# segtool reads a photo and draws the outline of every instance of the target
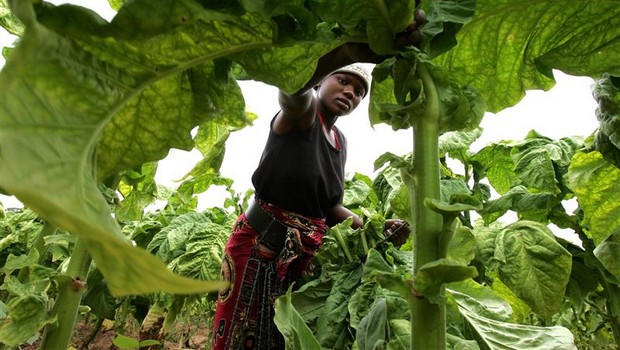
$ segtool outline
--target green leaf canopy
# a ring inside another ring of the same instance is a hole
[[[403,28],[411,20],[412,1],[401,0],[393,8],[386,2],[374,2],[352,17],[348,11],[333,11],[329,3],[314,1],[245,2],[201,3],[190,0],[137,0],[124,3],[110,24],[88,9],[70,5],[54,6],[44,2],[13,1],[11,10],[25,26],[21,42],[11,53],[1,74],[0,145],[1,153],[0,186],[52,223],[85,239],[88,249],[115,294],[147,293],[157,290],[188,293],[215,288],[215,285],[179,280],[169,274],[160,260],[131,246],[118,227],[97,187],[102,181],[118,173],[164,157],[171,148],[190,149],[193,145],[190,130],[209,122],[238,127],[247,124],[241,93],[231,72],[240,65],[249,78],[260,80],[292,93],[309,79],[319,57],[344,41],[368,41],[378,51],[388,50],[389,36]],[[517,103],[525,89],[551,87],[550,68],[559,68],[571,74],[596,75],[607,72],[618,76],[620,20],[617,1],[479,1],[474,18],[463,26],[454,48],[432,60],[461,85],[470,85],[481,92],[492,112]],[[358,0],[346,0],[339,9],[359,8]],[[334,17],[323,24],[318,13]],[[375,35],[374,31],[383,26],[390,29]],[[2,15],[6,17],[7,4],[1,3]]]
[[[451,50],[435,59],[441,65],[447,68],[455,78],[463,84],[472,85],[485,94],[488,111],[496,112],[515,104],[524,96],[525,90],[536,89],[549,90],[554,84],[551,69],[558,69],[570,75],[598,76],[606,72],[616,76],[620,74],[620,17],[618,13],[619,4],[617,0],[600,0],[596,1],[580,0],[561,1],[515,0],[478,0],[475,15],[457,35],[458,44]]]

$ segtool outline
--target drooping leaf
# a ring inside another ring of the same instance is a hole
[[[196,227],[195,231],[188,237],[183,251],[177,251],[175,255],[178,255],[168,265],[174,272],[180,275],[202,280],[215,280],[219,279],[222,260],[222,253],[224,250],[232,223],[231,221],[230,225],[222,225],[214,223],[209,223]]]
[[[325,306],[325,313],[317,318],[317,338],[322,347],[333,348],[346,348],[354,341],[349,330],[347,322],[343,322],[348,318],[348,301],[356,288],[359,286],[362,274],[362,267],[358,265],[352,267],[332,276],[335,286],[326,301]]]
[[[456,35],[463,25],[469,21],[472,17],[476,8],[476,0],[468,0],[464,1],[452,0],[431,1],[427,9],[427,21],[421,29],[426,41],[427,50],[431,57],[435,57],[449,50],[457,44]]]
[[[317,340],[297,311],[296,311],[291,302],[291,296],[290,291],[276,299],[274,307],[275,311],[274,321],[278,329],[285,339],[288,349],[313,350],[320,350],[321,348]]]
[[[377,201],[376,196],[371,187],[372,183],[372,180],[366,176],[356,172],[350,181],[346,181],[345,186],[345,191],[343,200],[343,204],[348,208],[353,209],[357,207],[362,206],[369,208],[372,208]]]
[[[233,47],[240,51],[246,44],[269,45],[269,24],[253,21],[254,27],[249,27],[250,19],[235,18],[230,24],[230,30],[214,35],[212,28],[218,23],[200,20],[214,18],[212,13],[190,6],[193,12],[191,25],[180,25],[185,31],[170,32],[169,22],[160,22],[154,16],[141,16],[133,11],[144,13],[144,9],[135,7],[126,9],[122,18],[103,28],[90,13],[72,7],[73,13],[83,13],[82,22],[61,21],[64,8],[44,6],[36,18],[30,3],[18,2],[14,11],[27,26],[22,41],[2,71],[2,112],[3,116],[0,141],[3,163],[20,165],[1,167],[0,185],[53,224],[78,235],[87,243],[89,252],[106,277],[112,292],[119,295],[152,291],[158,289],[189,293],[200,290],[211,289],[214,285],[175,279],[157,259],[132,246],[121,234],[96,186],[97,181],[123,169],[165,156],[170,147],[191,148],[190,130],[206,117],[192,111],[191,85],[185,70],[229,53]],[[112,32],[123,37],[139,32],[136,27],[146,30],[137,39],[158,35],[162,36],[147,42],[128,42],[100,37]],[[164,56],[161,46],[174,41],[176,47]],[[35,22],[40,16],[52,30]],[[175,8],[187,11],[187,1]],[[123,22],[123,17],[137,20]],[[183,20],[182,14],[172,20]],[[121,28],[124,24],[135,29]]]
[[[470,310],[465,304],[457,302],[462,315],[474,330],[478,339],[480,339],[485,348],[493,350],[518,350],[522,349],[543,350],[577,350],[572,333],[566,328],[557,326],[549,327],[541,327],[503,322],[480,316]]]
[[[291,294],[291,302],[292,304],[308,326],[312,329],[316,329],[317,320],[319,316],[325,313],[325,301],[329,296],[333,287],[333,281],[328,275],[321,275],[320,277],[306,283],[300,287],[301,288]]]
[[[512,309],[509,303],[498,295],[491,289],[481,285],[472,280],[451,283],[446,286],[447,290],[454,298],[458,304],[467,305],[467,309],[476,313],[477,315],[500,321],[509,321],[512,316]]]
[[[388,322],[389,323],[391,339],[386,348],[392,350],[403,349],[411,349],[411,324],[409,320],[403,319],[389,319]]]
[[[584,224],[588,229],[585,233],[598,245],[614,232],[620,228],[620,192],[620,170],[605,160],[601,153],[595,151],[588,153],[577,153],[574,157],[568,173],[570,187],[576,195],[580,206],[585,211]]]
[[[195,138],[196,148],[203,154],[203,159],[198,162],[183,179],[187,178],[190,176],[199,177],[202,175],[210,172],[215,173],[219,172],[225,153],[225,143],[230,135],[230,128],[216,123],[208,123],[200,127]]]
[[[486,109],[484,100],[479,90],[469,85],[462,85],[452,78],[451,72],[449,75],[442,67],[431,66],[431,70],[439,97],[439,135],[450,131],[471,130],[475,130],[479,125]]]
[[[596,114],[600,124],[600,128],[597,132],[595,143],[596,147],[608,161],[620,168],[620,83],[618,78],[611,77],[609,74],[604,74],[600,79],[596,80],[592,88],[593,95],[598,103]]]
[[[609,236],[596,247],[593,253],[605,268],[606,270],[620,281],[620,262],[618,259],[618,255],[620,252],[620,230],[619,230]]]
[[[474,228],[473,232],[476,242],[476,259],[482,262],[486,266],[493,267],[493,259],[495,252],[495,241],[499,233],[503,227],[500,223],[493,223],[488,226],[476,225]]]
[[[406,129],[410,128],[413,120],[421,115],[424,110],[425,98],[421,91],[421,83],[416,73],[417,56],[414,54],[408,54],[399,59],[391,58],[386,60],[375,66],[373,70],[373,75],[369,106],[369,116],[371,124],[385,123],[391,126],[393,130]]]
[[[356,337],[357,345],[360,350],[372,350],[382,346],[386,343],[386,328],[388,315],[387,314],[387,307],[385,299],[378,299],[364,318],[361,320],[359,325],[356,330]]]
[[[514,170],[525,186],[537,192],[542,191],[554,194],[559,192],[552,162],[546,149],[539,148],[522,150],[518,148],[513,151],[513,157],[515,160],[515,166]]]
[[[395,197],[398,191],[402,185],[402,181],[400,175],[400,170],[393,167],[387,167],[379,173],[375,178],[372,185],[373,191],[377,196],[378,203],[383,204],[382,213],[388,213],[391,209],[390,203]]]

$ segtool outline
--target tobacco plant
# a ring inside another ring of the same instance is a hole
[[[198,126],[198,135],[218,135],[247,125],[252,117],[246,114],[237,79],[257,79],[292,93],[305,84],[321,56],[345,42],[364,42],[378,54],[391,57],[375,67],[370,106],[371,122],[387,122],[396,129],[412,128],[412,161],[401,168],[411,206],[405,215],[413,229],[413,259],[411,277],[395,289],[406,290],[411,313],[411,347],[441,349],[446,345],[446,283],[468,280],[478,272],[464,261],[450,257],[448,248],[460,226],[462,211],[479,209],[480,199],[471,194],[441,199],[439,136],[449,131],[475,129],[485,111],[495,112],[517,103],[527,89],[549,89],[553,84],[552,69],[598,78],[605,73],[618,77],[620,22],[617,0],[559,2],[555,1],[427,0],[420,5],[428,14],[420,47],[398,47],[393,39],[412,23],[415,4],[413,0],[383,1],[244,1],[142,0],[110,3],[119,11],[110,23],[80,6],[51,4],[34,0],[15,0],[3,5],[3,26],[21,37],[18,46],[10,51],[1,75],[2,96],[0,189],[15,196],[50,225],[77,236],[78,255],[91,260],[102,273],[113,296],[123,296],[163,291],[175,294],[214,291],[220,284],[176,276],[160,258],[132,244],[124,234],[102,191],[102,185],[116,190],[122,173],[163,158],[170,148],[190,149],[201,143],[189,133]],[[614,246],[616,234],[607,231],[617,222],[598,222],[599,212],[583,204],[584,234],[592,236],[597,259]],[[208,187],[210,162],[223,154],[223,141],[202,149],[205,158],[189,176],[189,193]],[[603,118],[603,133],[617,148],[616,113]],[[64,273],[56,280],[75,283],[82,279],[82,263],[71,273]],[[11,327],[23,308],[10,307],[0,332]],[[600,161],[593,152],[579,157],[572,170],[579,175],[580,165]],[[575,191],[579,198],[580,177],[573,175]],[[130,217],[138,212],[124,211],[118,213]],[[602,259],[604,269],[609,270],[609,259]]]

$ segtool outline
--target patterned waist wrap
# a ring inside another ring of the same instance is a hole
[[[284,349],[284,342],[273,321],[275,299],[286,292],[291,283],[299,279],[308,268],[313,256],[321,246],[322,238],[327,228],[325,219],[307,217],[286,211],[276,206],[257,199],[257,205],[287,227],[284,246],[280,252],[273,252],[260,245],[260,237],[256,230],[249,225],[244,213],[237,219],[226,247],[222,265],[221,276],[222,280],[229,281],[230,285],[219,292],[213,332],[213,349]]]
[[[257,204],[276,219],[287,227],[287,232],[284,247],[277,255],[275,261],[276,269],[280,280],[284,281],[288,279],[291,282],[300,277],[302,272],[306,270],[310,261],[321,245],[323,237],[327,229],[327,226],[324,218],[313,218],[286,211],[276,206],[257,199]]]

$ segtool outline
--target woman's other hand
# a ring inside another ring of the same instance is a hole
[[[386,240],[392,243],[396,246],[400,246],[406,242],[411,232],[410,228],[407,222],[403,220],[397,219],[390,219],[385,221],[384,231],[386,235]]]

